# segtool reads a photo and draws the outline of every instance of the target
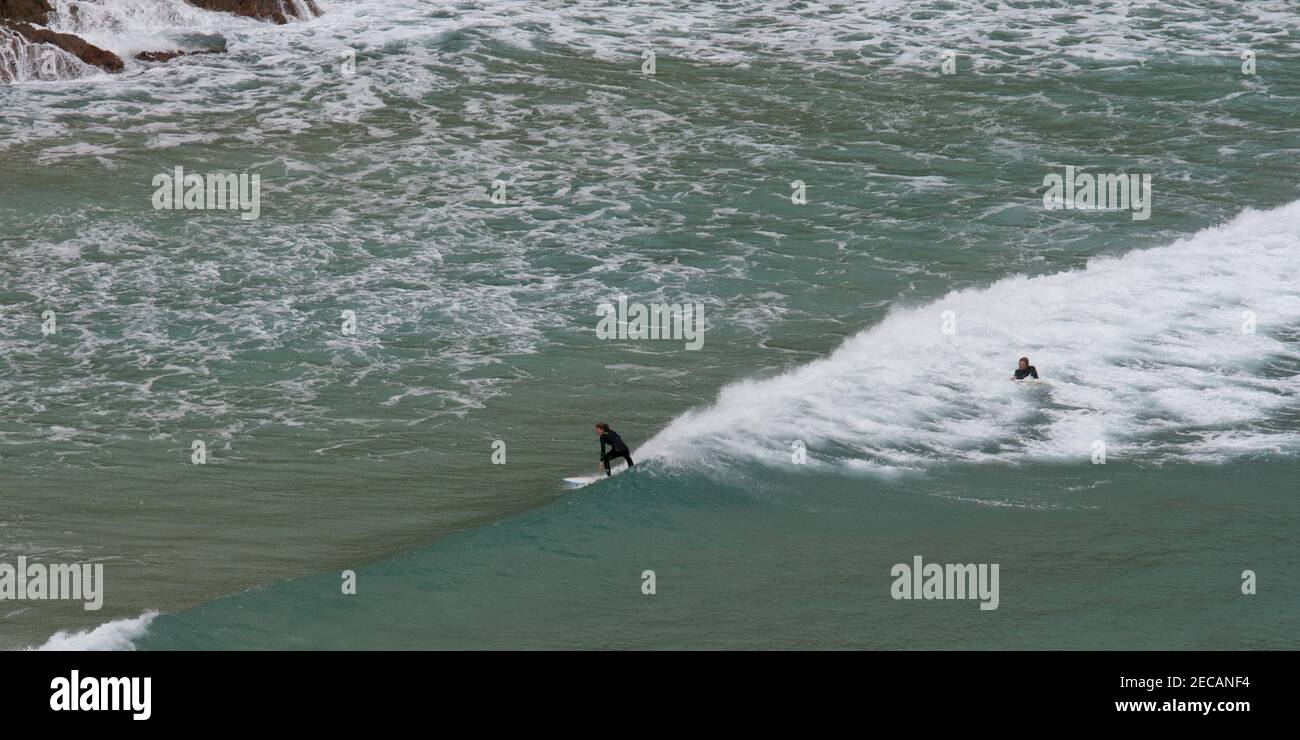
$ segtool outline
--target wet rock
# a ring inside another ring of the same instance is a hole
[[[102,68],[110,72],[120,72],[124,66],[122,59],[113,53],[89,43],[75,35],[55,32],[26,23],[0,19],[1,24],[19,34],[32,43],[41,43],[53,45],[75,56],[85,63]]]
[[[134,57],[138,60],[148,62],[158,62],[167,61],[180,56],[203,54],[225,53],[225,49],[217,48],[193,51],[175,51],[141,52]]]
[[[0,20],[8,20],[18,22],[44,24],[53,9],[48,0],[0,0]]]

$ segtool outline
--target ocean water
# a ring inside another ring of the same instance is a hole
[[[174,0],[61,1],[54,24],[128,57],[126,72],[110,77],[62,56],[46,79],[30,48],[0,59],[17,81],[0,87],[0,559],[103,563],[106,599],[99,612],[66,602],[0,602],[0,647],[97,649],[428,648],[1296,648],[1300,618],[1300,135],[1300,16],[1290,2],[597,2],[319,1],[325,16],[278,26],[201,11]],[[1068,167],[1152,176],[1151,216],[1043,208],[1043,179]],[[261,214],[153,209],[153,177],[176,169],[260,175]],[[891,567],[920,555],[926,562],[999,564],[1000,602],[893,600]],[[600,340],[598,306],[619,299],[704,305],[705,342]],[[633,447],[635,470],[573,492],[560,479],[595,472],[594,421],[609,421]],[[144,65],[134,52],[217,46],[228,52]],[[1017,357],[1030,355],[1046,382],[1030,386],[1006,381]],[[207,444],[207,464],[191,464],[193,441]],[[356,572],[356,594],[341,593],[342,571]],[[1241,593],[1244,570],[1257,574],[1257,594]],[[807,203],[791,202],[793,180],[805,183]],[[54,311],[59,330],[42,334],[43,312]],[[343,311],[356,315],[356,334],[340,331]]]

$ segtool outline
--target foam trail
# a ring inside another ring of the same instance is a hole
[[[112,621],[89,630],[72,633],[60,631],[51,636],[44,644],[36,649],[43,651],[119,651],[135,649],[134,641],[146,633],[150,624],[159,614],[155,611],[149,611],[136,618]]]
[[[1215,462],[1240,455],[1290,453],[1300,449],[1300,435],[1278,416],[1294,412],[1300,392],[1300,345],[1295,330],[1300,312],[1300,201],[1268,212],[1248,210],[1226,225],[1208,229],[1167,246],[1089,262],[1084,270],[1030,278],[1015,276],[986,287],[955,292],[925,307],[895,310],[879,324],[849,339],[828,357],[771,379],[739,382],[724,388],[714,405],[681,415],[637,452],[639,457],[692,461],[714,449],[721,458],[753,458],[788,465],[793,440],[807,444],[809,464],[884,471],[919,470],[946,463],[1040,459],[1090,460],[1095,440],[1105,441],[1108,457]],[[1039,385],[1008,382],[1018,356],[1028,355],[1049,383]],[[941,333],[944,311],[956,312],[956,334]],[[1256,316],[1256,333],[1242,331],[1247,310]]]

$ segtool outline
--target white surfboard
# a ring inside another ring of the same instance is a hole
[[[566,487],[573,489],[581,488],[606,478],[607,476],[602,473],[597,475],[577,476],[564,478],[563,481]],[[612,475],[617,475],[626,470],[627,466],[612,468]]]

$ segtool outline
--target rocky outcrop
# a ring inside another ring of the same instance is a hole
[[[222,48],[215,48],[206,50],[190,51],[141,52],[134,57],[138,60],[146,62],[158,62],[167,61],[182,56],[204,54],[224,53],[226,50]]]
[[[17,34],[31,44],[49,44],[68,52],[85,63],[113,72],[121,71],[124,66],[123,60],[112,52],[94,45],[75,35],[53,31],[45,27],[54,11],[49,0],[0,0],[0,27]],[[308,18],[321,15],[321,11],[315,0],[186,0],[192,5],[208,10],[224,12],[281,23],[289,22],[286,15],[297,18]],[[225,52],[223,47],[194,52],[171,51],[143,52],[136,55],[136,59],[148,62],[166,61],[185,54]],[[71,12],[76,13],[78,8],[74,5]]]
[[[309,17],[318,16],[322,13],[314,0],[298,0],[298,2],[281,2],[281,0],[186,0],[191,4],[205,9],[233,13],[237,15],[271,20],[282,25],[288,21],[283,11],[295,17]]]
[[[0,21],[7,20],[26,23],[44,24],[53,9],[48,0],[0,0]]]
[[[32,43],[43,43],[55,46],[75,56],[85,63],[113,72],[121,71],[124,66],[122,59],[115,54],[89,43],[75,35],[54,32],[44,28],[39,28],[24,22],[8,21],[0,20],[1,24],[22,36]]]
[[[278,23],[287,23],[286,13],[294,17],[313,17],[321,15],[321,10],[314,0],[186,0],[191,4],[204,9],[231,13],[242,16],[272,20]],[[27,23],[44,24],[53,8],[48,0],[0,0],[0,19]]]
[[[113,72],[120,71],[125,64],[116,54],[89,43],[75,35],[55,32],[42,27],[54,9],[47,0],[0,0],[0,26],[18,34],[32,44],[48,44],[61,49],[78,58],[85,63]]]

